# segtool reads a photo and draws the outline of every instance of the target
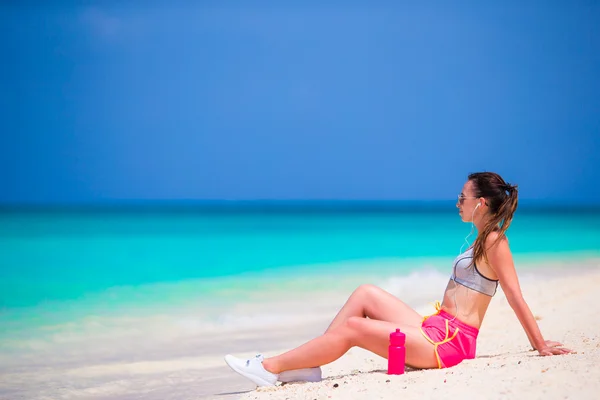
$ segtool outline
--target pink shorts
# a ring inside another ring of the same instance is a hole
[[[427,340],[433,344],[435,353],[439,368],[447,368],[458,364],[465,359],[471,359],[475,358],[476,348],[476,341],[479,330],[460,321],[450,314],[442,310],[435,314],[425,318],[421,327],[421,331]]]

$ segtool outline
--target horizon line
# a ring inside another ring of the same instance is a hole
[[[143,199],[120,199],[107,201],[83,202],[61,202],[43,203],[39,202],[5,203],[0,203],[0,212],[5,213],[9,212],[62,211],[173,211],[278,211],[409,211],[422,210],[426,211],[441,210],[455,206],[456,200],[447,199],[413,200],[385,199],[372,200],[368,199]],[[524,199],[519,201],[519,208],[523,207],[528,210],[541,210],[548,211],[583,210],[600,211],[600,203],[574,201],[554,200]]]

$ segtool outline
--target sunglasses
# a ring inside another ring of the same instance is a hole
[[[461,194],[459,194],[458,197],[458,203],[462,205],[463,204],[465,199],[470,198],[472,198],[475,199],[479,197],[468,196],[465,196]]]

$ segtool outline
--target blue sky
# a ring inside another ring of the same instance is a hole
[[[50,6],[0,5],[0,43],[4,60],[0,66],[0,203],[97,203],[123,200],[224,199],[453,199],[470,171],[493,170],[520,186],[522,199],[600,203],[600,4],[592,1],[526,3],[477,1],[448,5],[444,2],[400,3],[248,2],[100,3],[60,2]]]

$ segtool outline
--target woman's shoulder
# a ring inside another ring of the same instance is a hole
[[[496,230],[489,233],[486,239],[485,248],[486,246],[486,252],[503,252],[507,251],[510,252],[510,248],[508,239],[506,235],[501,233],[499,230],[497,232]]]

